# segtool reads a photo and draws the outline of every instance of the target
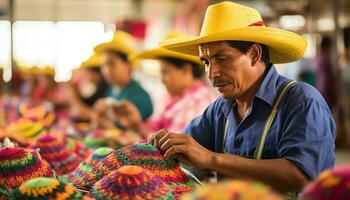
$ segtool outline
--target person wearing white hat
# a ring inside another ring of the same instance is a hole
[[[163,130],[151,136],[149,142],[160,148],[166,158],[172,157],[200,169],[215,171],[221,176],[237,179],[252,179],[263,182],[282,192],[294,192],[290,196],[295,198],[295,194],[312,179],[318,176],[321,171],[334,166],[335,158],[334,151],[335,125],[331,112],[321,94],[313,87],[305,83],[292,81],[278,74],[273,64],[293,62],[299,59],[303,56],[307,43],[303,37],[288,31],[266,27],[258,11],[252,8],[231,2],[223,2],[208,7],[199,37],[189,37],[164,41],[160,44],[163,48],[199,56],[204,63],[210,80],[221,95],[214,103],[210,105],[202,115],[192,121],[182,132],[187,134],[174,133]]]

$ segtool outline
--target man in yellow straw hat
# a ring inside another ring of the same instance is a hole
[[[166,157],[175,157],[181,161],[201,169],[215,171],[220,175],[233,178],[254,179],[271,185],[276,189],[283,192],[298,191],[311,179],[315,178],[323,170],[333,167],[335,160],[334,150],[335,124],[328,106],[318,91],[306,83],[296,83],[278,74],[272,63],[285,63],[297,60],[303,56],[307,44],[304,38],[291,32],[266,27],[258,11],[252,8],[229,2],[222,2],[208,7],[205,17],[200,36],[162,41],[161,46],[170,49],[194,55],[199,55],[205,66],[213,86],[221,93],[221,97],[208,107],[202,115],[195,119],[183,130],[183,134],[173,133],[163,130],[151,136],[149,142],[159,147]]]
[[[107,92],[107,96],[119,100],[125,100],[135,105],[140,112],[143,120],[147,119],[153,113],[153,106],[149,95],[132,77],[132,63],[129,61],[128,56],[135,52],[135,44],[133,36],[123,31],[115,31],[113,40],[99,45],[94,49],[96,53],[101,54],[102,68],[102,73],[104,77],[111,86],[110,90]],[[120,119],[110,119],[108,115],[110,107],[110,101],[107,99],[97,101],[94,110],[96,115],[93,117],[93,121],[98,122],[99,127],[104,128],[111,128],[115,125],[121,127]]]

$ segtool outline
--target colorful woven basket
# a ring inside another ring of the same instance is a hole
[[[53,178],[41,177],[39,178],[32,179],[20,185],[19,187],[12,191],[11,195],[14,199],[23,200],[35,200],[39,199],[44,200],[79,200],[82,196],[80,192],[75,189],[73,185],[69,183],[65,183],[64,181]]]
[[[0,149],[0,185],[5,185],[9,187],[13,188],[30,179],[43,176],[46,177],[50,177],[52,174],[52,170],[48,163],[40,157],[39,153],[35,151],[27,149],[14,147],[12,148],[6,147]]]
[[[218,200],[216,199],[225,200],[282,200],[283,198],[274,192],[268,187],[262,184],[253,182],[239,181],[225,181],[215,184],[209,184],[202,186],[204,187],[199,187],[192,192],[186,195],[181,198],[183,200]]]
[[[70,152],[66,147],[62,140],[55,137],[51,135],[44,135],[37,139],[37,141],[30,147],[33,149],[40,149],[40,153],[45,160],[49,163],[56,173],[58,175],[62,175],[67,174],[73,171],[79,164],[82,160],[80,157],[73,152]]]
[[[151,200],[155,199],[160,200],[171,200],[175,198],[174,194],[171,188],[158,177],[151,172],[140,167],[136,166],[124,166],[104,177],[94,185],[90,191],[87,196],[88,197],[98,200],[113,199],[140,199]]]
[[[175,195],[180,195],[187,192],[191,191],[193,184],[182,170],[179,165],[175,160],[171,159],[165,159],[161,153],[159,149],[152,145],[148,144],[136,144],[125,147],[119,149],[114,153],[109,155],[103,160],[97,164],[93,171],[94,176],[92,180],[90,180],[90,185],[102,178],[102,177],[123,166],[133,165],[141,167],[150,171],[156,175],[160,178],[173,189]]]
[[[315,181],[306,186],[301,194],[300,199],[305,200],[336,200],[340,199],[345,200],[350,200],[350,165],[347,166],[340,166],[333,169],[324,171]]]
[[[100,148],[95,150],[95,152],[88,158],[87,158],[85,162],[80,163],[78,167],[70,174],[69,173],[68,179],[72,184],[78,188],[86,190],[85,186],[89,184],[89,180],[91,180],[93,175],[92,173],[91,173],[96,164],[115,151],[111,148],[103,147]]]

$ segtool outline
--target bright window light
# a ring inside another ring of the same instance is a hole
[[[11,65],[10,50],[11,52],[10,45],[11,34],[10,32],[11,26],[9,21],[0,21],[0,68],[2,68],[4,70],[3,77],[1,77],[0,78],[2,78],[6,81],[9,81],[11,78]]]
[[[79,67],[82,61],[87,59],[93,52],[93,48],[103,40],[104,36],[104,24],[100,22],[58,22],[57,25],[56,40],[57,44],[56,73],[56,81],[68,81],[71,77],[71,70],[77,67]]]
[[[294,30],[298,30],[303,27],[305,26],[305,20],[304,16],[300,15],[284,15],[280,17],[279,22],[280,27],[285,28],[283,29]]]
[[[14,58],[17,63],[19,67],[31,67],[36,66],[41,67],[50,66],[54,66],[55,60],[55,23],[46,21],[18,21],[13,24],[14,44]]]

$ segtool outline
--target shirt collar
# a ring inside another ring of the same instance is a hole
[[[255,95],[256,98],[258,98],[267,103],[271,106],[273,106],[276,96],[276,83],[279,76],[278,72],[277,71],[273,65],[271,65],[268,70],[268,71],[260,85],[260,86],[256,94]]]
[[[273,65],[271,65],[268,70],[262,82],[261,83],[257,92],[254,96],[254,98],[257,98],[265,102],[271,106],[272,107],[274,103],[276,96],[276,83],[279,76],[278,72],[277,71]],[[226,116],[230,112],[231,108],[233,108],[236,104],[237,103],[233,100],[229,100],[223,99],[223,102],[222,109]]]

